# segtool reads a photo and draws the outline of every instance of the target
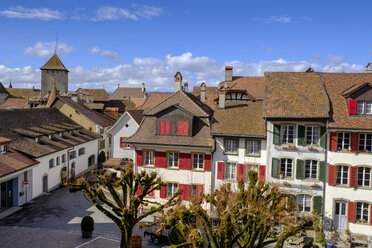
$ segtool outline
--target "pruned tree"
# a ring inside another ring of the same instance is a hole
[[[160,221],[162,223],[161,228],[169,226],[175,226],[179,231],[186,241],[172,247],[195,247],[230,248],[234,246],[242,248],[254,248],[263,247],[269,244],[276,243],[275,248],[283,247],[284,241],[291,236],[306,228],[311,228],[316,216],[310,215],[298,215],[295,210],[287,205],[288,195],[280,191],[278,187],[270,185],[258,180],[256,171],[249,171],[249,185],[243,183],[243,181],[239,181],[239,191],[235,193],[232,190],[230,184],[223,185],[220,189],[213,192],[198,199],[193,199],[189,206],[181,205],[172,208]],[[213,210],[209,211],[202,207],[205,202],[211,206]]]
[[[114,173],[93,172],[95,176],[95,180],[89,180],[85,177],[79,178],[76,184],[70,184],[68,185],[71,192],[82,191],[88,197],[95,207],[112,220],[119,227],[121,234],[121,248],[131,248],[130,241],[134,227],[143,219],[157,212],[162,212],[164,208],[174,206],[177,202],[178,196],[182,191],[180,190],[175,194],[164,204],[157,203],[146,198],[149,194],[153,194],[155,190],[160,190],[164,185],[161,179],[154,173],[148,174],[144,171],[137,174],[134,173],[132,164],[127,168],[120,167],[114,168],[120,172],[120,178]],[[144,206],[153,205],[150,210],[142,214],[139,213],[139,208],[142,203]]]

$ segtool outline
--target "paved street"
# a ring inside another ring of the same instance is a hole
[[[116,225],[108,218],[100,212],[90,203],[82,192],[71,193],[65,188],[58,188],[47,195],[37,198],[35,202],[24,205],[22,209],[0,221],[0,237],[3,247],[79,247],[86,247],[94,243],[94,247],[118,247],[119,243],[114,240],[120,240],[120,233]],[[81,238],[80,227],[81,218],[86,215],[93,216],[95,223],[94,237],[89,240]],[[143,247],[161,247],[152,245],[149,240],[145,240]],[[136,229],[135,234],[142,235],[143,231]],[[82,246],[84,243],[93,241]]]

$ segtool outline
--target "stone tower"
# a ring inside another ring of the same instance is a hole
[[[55,85],[60,94],[61,93],[67,93],[68,91],[68,72],[69,72],[60,60],[56,54],[54,54],[48,61],[45,65],[40,68],[42,72],[41,75],[41,98],[45,97],[48,93],[52,91],[52,90]]]

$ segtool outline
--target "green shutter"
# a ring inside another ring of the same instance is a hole
[[[295,195],[289,195],[288,198],[288,202],[287,206],[289,211],[291,212],[296,210],[296,201],[297,199]]]
[[[272,177],[274,178],[278,178],[279,164],[279,159],[276,158],[272,158]]]
[[[320,161],[319,164],[319,180],[324,182],[326,177],[326,161]]]
[[[319,214],[323,213],[322,212],[322,196],[314,196],[313,199],[313,211]]]
[[[273,137],[273,144],[278,145],[280,145],[280,125],[276,124],[274,124]]]
[[[305,126],[301,125],[298,125],[298,145],[300,146],[304,146],[305,144]]]
[[[296,179],[303,179],[304,177],[304,160],[297,159],[296,168]]]
[[[327,141],[326,137],[327,139],[326,134],[326,128],[325,126],[321,126],[320,131],[320,146],[323,148],[327,147],[326,146],[326,139]]]

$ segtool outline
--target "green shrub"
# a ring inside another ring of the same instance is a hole
[[[94,229],[94,221],[92,217],[90,216],[87,216],[83,217],[81,224],[81,230],[84,232],[92,232]]]

